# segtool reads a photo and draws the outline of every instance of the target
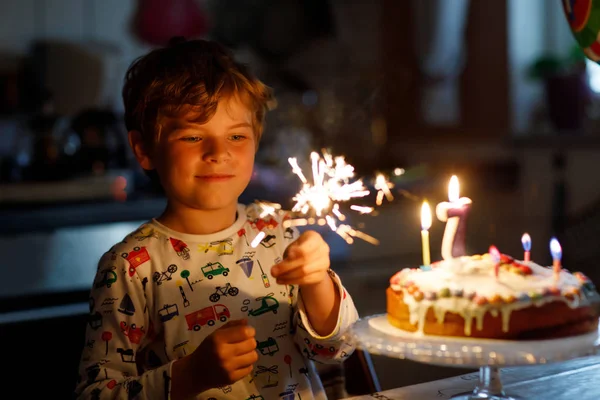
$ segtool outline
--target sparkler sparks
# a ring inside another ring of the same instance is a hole
[[[343,156],[334,157],[324,150],[322,158],[316,151],[311,153],[312,184],[308,181],[295,158],[288,158],[289,163],[292,167],[292,172],[296,174],[303,183],[303,188],[292,198],[296,202],[291,212],[297,212],[306,216],[285,221],[283,226],[303,226],[316,223],[320,225],[328,225],[330,229],[340,235],[349,244],[353,243],[355,237],[376,245],[380,244],[378,240],[369,235],[355,229],[348,225],[338,223],[345,221],[346,217],[340,210],[339,202],[367,196],[371,193],[364,185],[361,179],[353,180],[354,174],[354,167],[346,163]],[[386,190],[391,195],[389,190],[392,186],[382,175],[378,179],[380,191]],[[374,208],[356,205],[351,205],[350,209],[363,214],[372,212]]]

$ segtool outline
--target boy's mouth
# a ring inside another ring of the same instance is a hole
[[[203,181],[210,182],[214,182],[225,181],[230,179],[234,177],[234,175],[226,174],[206,174],[204,175],[196,175],[195,177]]]

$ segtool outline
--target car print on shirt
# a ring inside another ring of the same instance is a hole
[[[326,358],[333,358],[338,350],[333,346],[324,346],[320,344],[315,344],[311,343],[309,339],[305,337],[304,341],[310,350],[310,354],[308,358],[312,359],[312,358],[316,356],[320,356]],[[304,349],[307,354],[309,352],[305,349]]]
[[[177,304],[165,304],[162,308],[158,310],[158,314],[160,319],[163,323],[168,321],[179,315],[178,307]]]
[[[280,350],[276,341],[273,337],[268,337],[267,340],[263,341],[256,341],[257,344],[256,349],[259,350],[262,355],[267,355],[272,356]]]
[[[276,245],[276,236],[274,235],[266,235],[261,241],[260,243],[263,247],[268,248],[270,248]]]
[[[213,262],[211,262],[202,267],[201,270],[204,276],[208,279],[213,279],[214,276],[223,275],[223,276],[227,276],[230,271],[229,268],[225,268],[221,263],[217,262],[211,263]]]
[[[147,247],[134,247],[132,252],[128,253],[126,252],[122,253],[122,258],[126,259],[130,263],[128,270],[129,276],[132,277],[135,273],[136,268],[148,261],[150,261],[150,257],[146,248]]]
[[[189,330],[199,331],[204,325],[213,326],[217,320],[224,322],[231,316],[228,308],[222,304],[216,304],[216,305],[207,307],[186,315],[185,317]]]
[[[207,253],[209,251],[215,251],[219,256],[224,255],[229,255],[233,254],[233,243],[232,245],[233,239],[228,237],[227,239],[220,241],[216,241],[208,243],[199,244],[197,249],[201,252]]]
[[[130,342],[134,344],[140,344],[141,340],[145,333],[145,329],[143,327],[139,328],[136,327],[136,324],[132,324],[129,327],[125,321],[121,321],[120,326],[121,331],[125,336],[129,338]]]
[[[257,298],[256,300],[261,302],[260,308],[255,309],[251,309],[247,312],[249,316],[258,316],[266,313],[270,311],[277,315],[277,310],[279,306],[278,300],[274,296],[273,298],[274,293],[270,293],[266,296]]]

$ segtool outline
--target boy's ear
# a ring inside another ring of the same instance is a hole
[[[145,170],[153,170],[154,168],[151,157],[149,153],[146,145],[143,140],[141,132],[136,130],[128,131],[128,138],[130,146],[137,160],[141,167]]]

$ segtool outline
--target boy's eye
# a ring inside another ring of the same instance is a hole
[[[197,142],[202,140],[202,138],[201,137],[193,136],[187,136],[189,137],[184,137],[180,139],[180,140],[188,142]]]
[[[232,135],[231,138],[232,140],[237,141],[241,141],[247,138],[245,135]]]

